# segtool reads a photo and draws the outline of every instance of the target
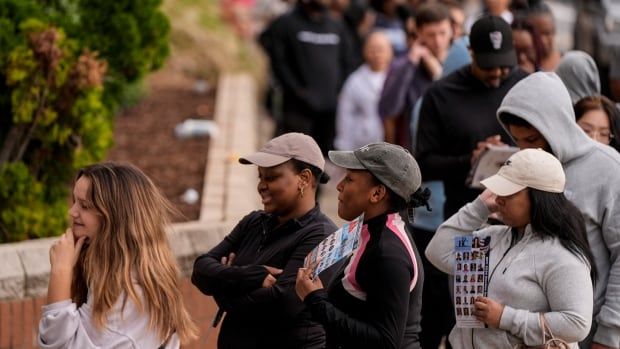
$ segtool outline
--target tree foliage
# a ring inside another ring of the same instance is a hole
[[[64,231],[71,179],[77,168],[103,159],[112,142],[113,116],[128,90],[149,72],[161,66],[168,53],[168,20],[159,10],[160,1],[154,0],[0,0],[0,112],[0,242],[15,241],[37,237],[56,235]]]

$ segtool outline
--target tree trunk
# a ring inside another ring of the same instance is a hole
[[[25,132],[27,131],[27,125],[23,124],[16,124],[18,125],[13,125],[8,134],[0,151],[0,167],[5,163],[10,161],[17,150],[18,149]]]

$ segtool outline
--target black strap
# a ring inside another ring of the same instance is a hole
[[[158,348],[159,349],[165,349],[166,346],[170,340],[172,336],[175,332],[176,331],[172,331],[170,335],[168,337]]]

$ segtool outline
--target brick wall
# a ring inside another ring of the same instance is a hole
[[[44,303],[45,297],[17,300],[0,302],[0,349],[25,349],[38,348],[36,343],[38,324],[41,314],[41,308]],[[186,349],[207,349],[216,348],[217,329],[209,329],[217,308],[212,298],[202,295],[187,278],[182,281],[182,291],[186,305],[200,329],[200,338],[189,345],[182,347]]]

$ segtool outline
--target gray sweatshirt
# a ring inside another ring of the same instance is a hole
[[[551,147],[551,151],[563,165],[567,180],[565,194],[581,211],[585,219],[589,243],[592,250],[599,275],[594,294],[594,317],[598,326],[593,341],[616,348],[620,347],[620,154],[613,149],[590,139],[576,123],[571,101],[568,92],[557,75],[553,73],[534,73],[516,84],[507,94],[497,112],[498,118],[501,113],[508,112],[526,120],[543,135]]]
[[[527,226],[522,238],[512,245],[511,228],[504,225],[484,226],[490,213],[479,197],[474,202],[467,204],[440,226],[426,249],[426,255],[431,263],[444,272],[452,274],[454,269],[454,238],[458,236],[471,235],[480,237],[491,236],[489,259],[489,270],[488,297],[504,305],[499,328],[454,328],[448,337],[454,349],[511,349],[517,344],[524,344],[530,346],[541,345],[543,341],[539,317],[539,313],[544,313],[545,318],[553,334],[572,344],[571,348],[577,348],[576,342],[585,338],[590,329],[592,308],[592,286],[589,273],[590,269],[584,261],[570,252],[555,238],[542,239],[532,233],[531,226]]]
[[[122,300],[121,296],[107,318],[105,327],[101,329],[96,328],[92,316],[92,301],[89,293],[88,301],[79,308],[69,300],[62,301],[44,306],[42,317],[39,324],[39,346],[43,349],[103,349],[107,348],[152,349],[158,348],[163,342],[157,338],[157,333],[149,328],[149,319],[148,314],[139,312],[134,302],[129,298],[121,315]],[[181,346],[175,333],[166,344],[165,349],[177,349]],[[141,288],[135,284],[137,294],[141,296]]]
[[[599,95],[601,90],[599,73],[595,62],[588,54],[582,51],[570,51],[565,53],[556,69],[556,73],[561,79],[569,93],[573,104],[575,104],[581,99],[585,97]]]

